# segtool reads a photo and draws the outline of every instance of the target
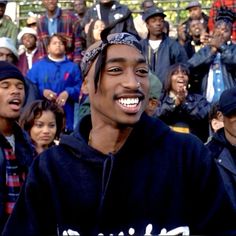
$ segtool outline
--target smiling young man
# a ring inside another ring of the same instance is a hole
[[[25,81],[23,76],[17,68],[11,64],[1,60],[0,65],[0,232],[1,232],[8,217],[11,213],[20,191],[20,188],[25,178],[28,168],[32,161],[33,153],[29,140],[26,135],[17,124],[17,120],[20,114],[21,108],[24,102],[25,96]]]
[[[156,235],[177,228],[171,235],[176,231],[194,234],[235,233],[234,226],[235,216],[232,212],[224,189],[213,162],[203,144],[193,136],[175,133],[159,120],[150,117],[144,113],[148,99],[149,88],[148,67],[141,52],[141,47],[136,38],[127,33],[110,34],[107,38],[102,36],[103,41],[91,46],[84,55],[81,66],[85,81],[85,90],[90,96],[91,115],[83,116],[74,134],[62,136],[59,146],[48,149],[36,159],[29,174],[23,191],[3,235],[67,235],[73,234],[87,235],[133,235]]]

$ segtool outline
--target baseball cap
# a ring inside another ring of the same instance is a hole
[[[159,8],[154,6],[149,8],[145,11],[144,12],[142,16],[142,19],[145,21],[147,21],[147,19],[153,16],[157,15],[163,17],[163,18],[166,17],[162,8]]]
[[[230,115],[234,113],[236,113],[236,87],[234,87],[223,91],[220,97],[219,102],[219,109],[225,116]]]
[[[201,4],[197,1],[193,1],[189,3],[185,9],[188,10],[193,7],[201,7]]]
[[[37,18],[33,16],[29,16],[27,19],[26,23],[27,25],[36,24],[37,22]]]

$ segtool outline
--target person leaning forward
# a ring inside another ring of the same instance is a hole
[[[85,81],[85,92],[90,95],[91,113],[81,119],[77,130],[70,135],[63,135],[59,145],[48,149],[35,159],[22,192],[14,210],[4,230],[3,236],[14,235],[68,235],[72,234],[89,235],[97,235],[101,233],[105,235],[128,235],[131,231],[136,235],[152,235],[163,234],[168,231],[189,234],[221,234],[236,235],[235,214],[231,208],[230,203],[217,169],[204,144],[193,135],[174,133],[170,128],[158,119],[151,118],[144,113],[148,100],[149,87],[148,66],[142,53],[140,44],[130,33],[119,33],[107,35],[106,29],[102,34],[102,40],[88,48],[83,58],[81,66]]]

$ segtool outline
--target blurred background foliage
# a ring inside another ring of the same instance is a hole
[[[188,11],[185,10],[185,8],[191,0],[154,0],[156,6],[163,8],[167,16],[168,21],[175,26],[186,19],[187,19],[188,15]],[[38,15],[42,14],[45,10],[42,6],[42,1],[38,0],[9,0],[9,2],[16,2],[17,8],[17,18],[16,22],[20,27],[24,26],[26,20],[29,12],[31,12]],[[140,0],[120,0],[121,3],[127,5],[133,13],[134,17],[141,12],[140,6],[142,1]],[[59,5],[64,9],[73,10],[73,0],[59,0]],[[213,0],[198,0],[202,5],[203,10],[207,15]],[[93,0],[87,0],[87,5],[90,6],[93,4]]]

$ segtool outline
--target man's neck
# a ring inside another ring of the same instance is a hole
[[[234,134],[226,128],[224,128],[224,130],[225,136],[227,140],[231,145],[236,146],[236,135]]]
[[[111,8],[114,2],[112,1],[105,3],[100,3],[101,6],[105,8]]]
[[[53,11],[47,11],[48,18],[53,18],[55,15],[57,11],[58,7]]]
[[[30,54],[37,48],[35,47],[33,48],[26,48],[26,52],[29,54]]]
[[[132,128],[131,127],[121,128],[115,128],[108,125],[93,125],[93,126],[90,132],[89,137],[88,144],[94,148],[95,149],[105,154],[113,153],[113,154],[119,151],[126,141],[132,130]]]
[[[163,34],[159,34],[161,35],[149,35],[149,40],[162,40],[163,36]]]
[[[0,117],[0,132],[1,132],[3,136],[9,136],[13,134],[13,126],[15,121],[13,120],[1,119]]]

